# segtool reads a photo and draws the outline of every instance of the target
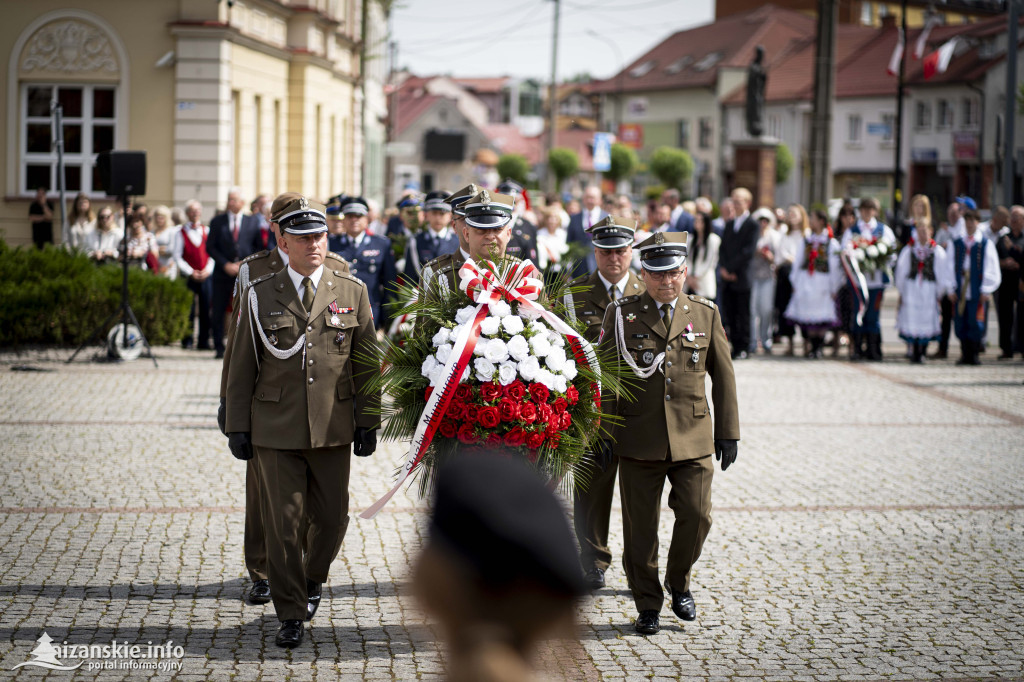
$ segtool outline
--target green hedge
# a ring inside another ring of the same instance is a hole
[[[59,247],[48,246],[43,250],[32,248],[12,248],[0,239],[0,347],[41,344],[78,345],[87,339],[90,333],[119,307],[122,282],[121,265],[96,265],[81,253],[70,253]],[[181,280],[173,281],[134,268],[129,271],[129,302],[151,346],[179,341],[187,331],[192,294]]]

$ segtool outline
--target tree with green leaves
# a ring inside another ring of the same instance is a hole
[[[519,154],[504,154],[500,156],[497,166],[497,172],[502,179],[507,178],[513,180],[522,185],[526,185],[530,169],[529,163],[525,157]]]
[[[673,147],[663,146],[655,150],[648,163],[649,170],[658,178],[661,183],[667,187],[679,189],[692,177],[694,166],[692,158],[688,152]]]
[[[777,184],[782,184],[786,182],[790,176],[794,165],[794,159],[791,152],[785,144],[779,143],[776,149],[776,169],[775,171]]]
[[[635,150],[627,145],[620,143],[615,143],[611,146],[610,163],[610,169],[604,172],[604,176],[616,183],[629,177],[636,171],[639,165],[639,159]]]
[[[548,161],[549,167],[556,180],[556,186],[560,187],[565,180],[576,174],[579,168],[579,160],[578,156],[574,150],[563,147],[555,147],[550,152],[548,156]]]

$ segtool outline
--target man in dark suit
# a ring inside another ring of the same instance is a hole
[[[240,259],[244,259],[253,254],[265,249],[269,250],[275,247],[269,243],[271,233],[266,212],[270,207],[269,198],[265,195],[259,195],[250,205],[251,214],[242,217],[241,228],[238,243],[238,255]]]
[[[580,277],[596,270],[597,268],[591,236],[587,230],[609,214],[601,209],[601,193],[599,187],[589,185],[583,193],[583,207],[581,212],[571,216],[567,230],[567,243],[581,243],[588,249],[585,259],[578,263],[573,271],[573,277]]]
[[[239,187],[229,189],[227,201],[227,211],[213,218],[210,224],[210,233],[207,245],[207,252],[215,262],[212,280],[211,326],[216,359],[224,358],[224,338],[226,314],[229,310],[241,258],[239,247],[242,227],[242,211],[244,204]]]
[[[723,300],[725,317],[723,321],[731,342],[733,359],[746,359],[750,333],[750,300],[751,282],[747,271],[753,257],[761,227],[750,217],[751,192],[745,188],[740,187],[733,190],[731,196],[737,216],[726,224],[722,237],[719,259],[719,267],[722,283],[720,296]]]

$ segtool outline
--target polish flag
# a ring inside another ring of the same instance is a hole
[[[953,56],[957,43],[959,39],[955,36],[945,43],[937,50],[924,57],[923,64],[923,70],[924,78],[928,79],[937,74],[941,74],[946,71]]]
[[[891,76],[896,76],[899,72],[904,50],[905,37],[901,27],[898,31],[898,38],[897,43],[894,49],[887,68],[887,73]]]
[[[927,19],[923,28],[916,41],[913,55],[915,59],[921,60],[926,49],[928,39],[933,28],[941,24],[941,20],[937,16],[933,15]]]

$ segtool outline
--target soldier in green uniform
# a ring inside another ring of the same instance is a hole
[[[571,288],[586,286],[586,292],[565,295],[565,308],[569,317],[581,320],[586,326],[585,337],[592,343],[597,343],[606,309],[612,302],[626,296],[643,294],[647,287],[629,269],[636,223],[634,219],[617,216],[608,216],[587,229],[593,240],[597,267],[596,271],[573,282]],[[581,561],[586,584],[591,591],[605,587],[604,574],[611,562],[611,553],[608,544],[609,523],[618,463],[611,449],[601,448],[594,454],[595,466],[584,490],[577,488],[574,494],[574,524],[580,547]]]
[[[350,455],[369,456],[376,448],[380,395],[364,391],[369,376],[380,369],[358,361],[357,354],[376,339],[366,287],[359,279],[328,267],[324,208],[299,197],[288,204],[277,218],[281,234],[280,248],[289,257],[287,268],[252,284],[241,302],[241,313],[232,343],[226,398],[226,428],[232,453],[240,459],[258,458],[270,582],[275,609],[281,624],[275,643],[285,647],[297,647],[303,639],[303,622],[314,616],[331,563],[338,554],[348,523],[348,491]],[[303,557],[303,515],[309,518],[308,550]]]
[[[266,542],[261,510],[258,460],[254,457],[246,461],[246,494],[244,536],[244,559],[252,584],[248,593],[248,601],[253,604],[264,604],[270,602],[271,596],[267,567]],[[250,285],[273,275],[286,267],[288,263],[288,255],[276,246],[269,250],[265,249],[251,255],[241,262],[236,282],[227,332],[227,338],[222,368],[218,422],[221,431],[226,435],[225,414],[225,400],[233,339],[241,311],[240,304]],[[277,219],[288,204],[302,195],[294,192],[285,192],[277,197],[272,204],[270,229],[279,243],[280,237]],[[326,265],[339,276],[349,271],[348,264],[336,254],[328,251]]]
[[[613,430],[614,452],[618,456],[624,535],[624,568],[638,613],[634,629],[641,634],[658,633],[664,596],[658,569],[658,531],[661,499],[665,480],[670,482],[669,505],[675,517],[665,579],[674,613],[684,620],[696,619],[696,606],[690,590],[691,569],[698,558],[711,524],[712,453],[720,460],[723,471],[735,461],[740,432],[734,372],[729,347],[717,308],[712,302],[695,295],[681,295],[686,272],[686,233],[656,233],[640,244],[641,277],[648,291],[616,300],[607,308],[599,339],[612,345],[642,383],[632,390],[633,401],[607,395],[603,410],[620,416],[624,423]],[[710,375],[716,420],[712,426],[704,376]]]

